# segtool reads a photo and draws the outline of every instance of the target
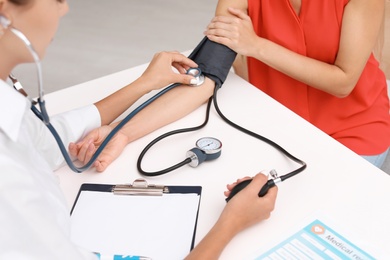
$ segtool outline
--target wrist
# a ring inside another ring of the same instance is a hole
[[[264,57],[264,53],[266,52],[267,44],[267,40],[263,38],[259,37],[257,37],[255,41],[255,44],[252,45],[253,49],[250,51],[250,55],[247,55],[261,61]]]
[[[142,92],[141,95],[148,93],[154,89],[155,89],[155,83],[148,77],[144,75],[141,75],[139,78],[134,81],[131,85],[137,90]]]
[[[128,144],[132,141],[131,138],[131,129],[129,129],[129,122],[126,124],[121,128],[120,128],[116,134],[116,136],[120,137],[123,143]],[[110,125],[108,126],[111,128],[111,132],[115,127],[117,127],[120,122],[117,122]]]
[[[233,222],[232,218],[225,218],[222,214],[221,216],[216,223],[213,228],[214,229],[215,229],[217,233],[221,233],[223,234],[223,238],[226,242],[227,243],[241,231],[242,229],[238,227],[234,221]]]
[[[122,142],[127,145],[131,142],[131,136],[129,136],[127,132],[126,132],[123,128],[119,130],[117,134],[120,139],[121,137]]]

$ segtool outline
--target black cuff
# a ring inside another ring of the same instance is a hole
[[[204,37],[198,45],[188,57],[197,63],[203,74],[211,79],[215,82],[217,86],[221,87],[225,80],[236,57],[236,53],[232,50],[224,45],[210,41],[207,37]]]

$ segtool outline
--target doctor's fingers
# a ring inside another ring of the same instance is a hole
[[[172,67],[174,63],[180,64],[181,66],[186,67],[197,67],[197,64],[193,61],[182,54],[178,52],[174,51],[170,52],[162,52],[155,54],[151,62],[151,66],[156,63],[160,63],[158,64],[165,63],[165,64],[169,63]]]
[[[175,62],[173,62],[172,65],[175,69],[177,69],[178,72],[182,74],[186,74],[188,69],[193,68],[194,68],[198,67],[196,63],[195,62],[195,66],[189,66],[186,64]]]
[[[180,53],[176,52],[172,52],[172,66],[179,65],[183,67],[189,69],[187,68],[198,67],[198,66],[195,62],[184,55]]]
[[[175,83],[179,83],[187,85],[194,84],[196,84],[197,80],[192,76],[191,75],[181,74],[173,73],[172,77],[170,81]]]

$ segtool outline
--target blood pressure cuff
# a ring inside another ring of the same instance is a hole
[[[188,57],[198,64],[199,68],[205,76],[213,80],[218,87],[221,87],[225,80],[236,57],[236,53],[232,50],[224,45],[210,41],[207,37],[204,37],[198,45]]]

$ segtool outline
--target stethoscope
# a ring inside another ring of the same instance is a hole
[[[150,98],[130,113],[115,127],[105,139],[92,157],[84,166],[80,167],[75,166],[68,153],[58,133],[51,123],[46,107],[44,97],[41,62],[38,55],[31,43],[23,33],[17,29],[10,27],[10,30],[24,43],[34,59],[38,75],[39,96],[36,102],[30,99],[20,83],[12,74],[9,76],[15,87],[19,92],[27,97],[31,100],[31,109],[34,113],[48,128],[54,137],[68,166],[75,172],[80,173],[90,168],[95,161],[109,142],[120,129],[140,111],[162,95],[174,88],[183,84],[175,83],[170,85]],[[204,81],[204,77],[199,68],[191,68],[186,72],[191,75],[196,79],[195,83],[190,85],[197,86],[202,85]],[[39,105],[40,111],[35,107],[35,103]]]
[[[138,159],[137,163],[137,167],[141,174],[148,176],[154,176],[161,175],[187,164],[194,167],[205,161],[217,159],[221,154],[222,143],[218,139],[211,137],[205,137],[198,140],[195,147],[187,152],[187,156],[184,161],[164,170],[156,172],[146,172],[142,170],[141,163],[143,157],[148,149],[160,140],[166,137],[174,134],[197,130],[205,126],[208,121],[211,102],[214,101],[214,106],[217,112],[225,122],[237,129],[255,138],[265,142],[277,149],[290,159],[301,165],[299,168],[289,173],[279,176],[273,169],[273,177],[278,183],[294,176],[306,168],[306,163],[287,152],[286,150],[274,142],[260,135],[250,131],[232,122],[223,115],[218,106],[217,97],[217,92],[220,86],[216,86],[214,90],[214,94],[209,100],[207,107],[206,118],[203,124],[196,127],[177,130],[164,134],[154,140],[143,150]],[[93,163],[98,157],[108,143],[121,128],[132,118],[139,112],[155,100],[174,88],[183,84],[177,83],[171,84],[150,98],[135,109],[122,120],[110,133],[101,144],[88,163],[81,167],[76,167],[73,163],[59,135],[50,122],[50,119],[46,109],[44,97],[41,62],[37,53],[34,49],[31,43],[24,34],[11,26],[10,30],[25,44],[32,56],[36,65],[38,76],[39,96],[36,102],[31,102],[31,109],[34,113],[48,128],[54,137],[68,166],[74,171],[80,173],[90,168]],[[196,78],[196,83],[191,85],[198,86],[203,84],[205,78],[200,69],[196,68],[191,68],[186,72]],[[27,93],[23,89],[21,85],[13,75],[10,76],[15,88],[21,93],[28,97]],[[35,106],[36,103],[40,106],[40,111]]]

